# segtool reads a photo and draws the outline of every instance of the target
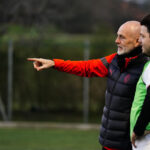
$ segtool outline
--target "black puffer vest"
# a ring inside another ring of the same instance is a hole
[[[129,133],[130,124],[130,111],[134,96],[136,85],[142,71],[144,65],[147,60],[146,56],[140,55],[136,59],[132,59],[129,63],[126,69],[122,72],[120,72],[120,67],[119,69],[117,58],[117,54],[109,65],[108,69],[109,71],[108,75],[107,88],[105,98],[105,104],[103,112],[99,140],[99,142],[104,146],[121,150],[132,150],[131,145]]]

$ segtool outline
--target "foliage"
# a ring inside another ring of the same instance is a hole
[[[83,60],[83,52],[85,48],[85,42],[88,38],[90,42],[90,59],[99,58],[115,52],[115,46],[114,42],[115,38],[114,30],[118,30],[118,26],[128,20],[140,20],[146,13],[149,8],[148,0],[147,1],[147,5],[139,6],[134,3],[129,3],[119,0],[88,0],[84,1],[78,0],[32,0],[1,0],[0,11],[1,15],[0,22],[0,58],[1,62],[0,85],[0,94],[7,109],[7,55],[8,44],[11,39],[14,47],[13,84],[13,111],[36,112],[45,112],[57,110],[71,112],[82,112],[83,107],[82,104],[82,100],[83,78],[58,72],[54,69],[37,72],[33,69],[32,64],[26,61],[26,57],[42,57],[50,59],[56,58],[76,60]],[[104,103],[104,96],[106,79],[92,78],[90,80],[90,112],[102,112],[102,108]]]
[[[114,40],[114,33],[110,30],[104,28],[100,30],[97,33],[89,35],[73,35],[61,33],[57,34],[53,34],[49,29],[43,29],[41,34],[40,29],[36,28],[27,28],[15,26],[8,27],[9,29],[6,35],[1,38],[0,53],[1,53],[0,57],[2,66],[1,71],[0,78],[1,82],[0,86],[0,90],[2,98],[5,104],[7,104],[7,52],[9,39],[13,39],[14,50],[13,75],[13,111],[37,112],[44,111],[51,111],[55,110],[62,111],[71,111],[82,112],[83,107],[82,103],[83,78],[72,75],[70,75],[51,69],[45,70],[41,72],[36,72],[33,68],[32,63],[26,61],[27,57],[41,57],[49,59],[58,58],[62,59],[81,60],[83,59],[83,52],[85,48],[85,41],[88,39],[90,42],[90,59],[100,58],[111,53],[115,52],[113,47],[115,47]],[[104,79],[92,78],[90,81],[90,112],[96,112],[102,109],[104,101],[105,81]]]
[[[134,19],[137,20],[141,19],[146,13],[145,7],[147,7],[148,1],[143,8],[138,5],[134,3],[128,3],[122,0],[88,0],[84,1],[78,0],[42,0],[44,1],[38,0],[1,0],[0,11],[1,15],[0,22],[1,24],[10,23],[14,23],[23,25],[28,27],[33,25],[36,26],[50,25],[63,31],[70,33],[93,33],[97,27],[101,24],[107,24],[111,26],[115,29],[123,22]],[[3,29],[1,33],[6,32]]]

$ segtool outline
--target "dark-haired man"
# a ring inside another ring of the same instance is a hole
[[[141,49],[139,41],[140,31],[141,26],[139,22],[135,21],[129,21],[121,25],[117,33],[116,43],[118,47],[117,52],[109,56],[99,59],[84,61],[66,61],[58,59],[50,60],[45,59],[29,58],[30,61],[34,61],[34,68],[38,70],[38,71],[44,69],[52,67],[60,71],[62,71],[80,76],[91,77],[108,77],[107,83],[107,87],[105,99],[105,104],[102,119],[99,140],[103,147],[103,149],[110,150],[131,150],[132,146],[130,140],[129,131],[130,125],[130,112],[135,92],[136,85],[144,66],[146,59],[141,53]],[[100,90],[99,88],[95,90]]]
[[[137,84],[135,96],[132,107],[131,112],[131,138],[133,146],[133,149],[138,150],[150,150],[150,61],[148,61],[145,65],[143,71],[143,72]],[[150,15],[146,15],[141,22],[141,27],[140,40],[142,47],[142,52],[147,55],[150,56]]]

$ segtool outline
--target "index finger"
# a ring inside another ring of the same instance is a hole
[[[40,61],[40,58],[27,58],[28,61]]]

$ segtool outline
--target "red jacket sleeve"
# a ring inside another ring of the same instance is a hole
[[[112,60],[116,54],[115,52],[114,54],[104,57],[100,59],[96,59],[84,61],[71,61],[69,60],[65,61],[61,59],[54,59],[55,64],[54,68],[60,71],[61,71],[73,74],[80,76],[87,77],[106,77],[108,73],[108,68],[109,62],[110,64]]]

